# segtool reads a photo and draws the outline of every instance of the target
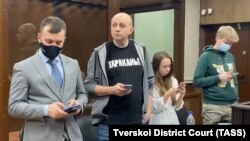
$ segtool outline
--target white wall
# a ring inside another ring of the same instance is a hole
[[[192,82],[193,76],[197,61],[199,53],[199,33],[200,13],[200,0],[186,0],[185,13],[185,31],[184,50],[184,80],[188,82]]]
[[[164,10],[151,12],[147,12],[134,14],[134,30],[135,28],[134,35],[134,39],[139,42],[143,43],[146,47],[151,61],[154,54],[159,51],[166,51],[173,59],[174,33],[174,11],[175,10],[172,9],[168,10]]]

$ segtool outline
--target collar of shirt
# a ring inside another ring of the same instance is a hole
[[[44,63],[47,63],[49,61],[47,60],[51,60],[43,54],[41,50],[41,47],[38,51],[38,52]],[[61,65],[61,59],[60,61],[59,55],[55,58]]]
[[[51,67],[49,63],[47,63],[49,59],[49,58],[44,55],[41,50],[40,48],[38,51],[39,55],[44,63],[50,75],[51,75]],[[61,74],[62,78],[64,78],[63,72],[63,68],[61,60],[59,56],[61,55],[59,55],[54,59],[58,60],[57,66]]]

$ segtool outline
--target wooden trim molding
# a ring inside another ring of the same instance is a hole
[[[120,0],[121,8],[128,8],[142,6],[157,4],[159,3],[163,3],[163,0],[136,0],[138,1],[132,0]]]
[[[107,33],[107,39],[108,41],[112,41],[111,30],[111,25],[110,27],[111,23],[111,20],[114,15],[120,11],[120,5],[119,1],[115,0],[108,0],[107,13],[107,27],[108,25],[107,30],[108,30]]]
[[[8,59],[6,59],[7,55],[6,50],[7,52],[6,45],[4,42],[6,38],[7,37],[2,35],[6,35],[5,32],[6,29],[3,28],[4,24],[4,18],[6,13],[3,12],[6,10],[1,10],[0,15],[0,104],[1,102],[0,111],[0,140],[3,141],[8,141],[8,124],[7,113],[8,115],[7,107],[7,103],[9,103],[5,100],[8,98],[8,93],[6,93],[6,92],[8,88],[7,87],[6,88],[8,75],[6,65],[8,63]],[[7,1],[8,0],[0,0],[0,9],[4,9],[5,8],[4,6]]]

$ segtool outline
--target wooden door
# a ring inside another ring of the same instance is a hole
[[[245,25],[237,26],[236,24],[235,28],[239,36],[239,42],[233,45],[230,51],[234,56],[235,58],[237,71],[239,72],[238,79],[238,85],[239,91],[240,101],[246,101],[250,100],[250,96],[248,93],[250,90],[250,83],[248,82],[246,82],[250,80],[249,78],[250,76],[248,73],[248,70],[250,70],[250,67],[247,65],[249,61],[248,61],[249,59],[248,50],[250,46],[249,45],[249,24],[243,24]]]

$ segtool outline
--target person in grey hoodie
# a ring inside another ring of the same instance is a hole
[[[94,94],[95,98],[92,108],[91,114],[92,116],[92,124],[97,126],[98,132],[98,140],[109,140],[109,125],[120,124],[141,124],[145,123],[150,119],[152,111],[152,94],[154,75],[152,67],[147,55],[146,48],[139,44],[129,38],[133,31],[133,26],[131,17],[125,13],[118,13],[111,19],[111,33],[114,41],[104,43],[95,49],[92,53],[88,63],[87,76],[85,82],[84,82],[86,90],[89,95]]]

